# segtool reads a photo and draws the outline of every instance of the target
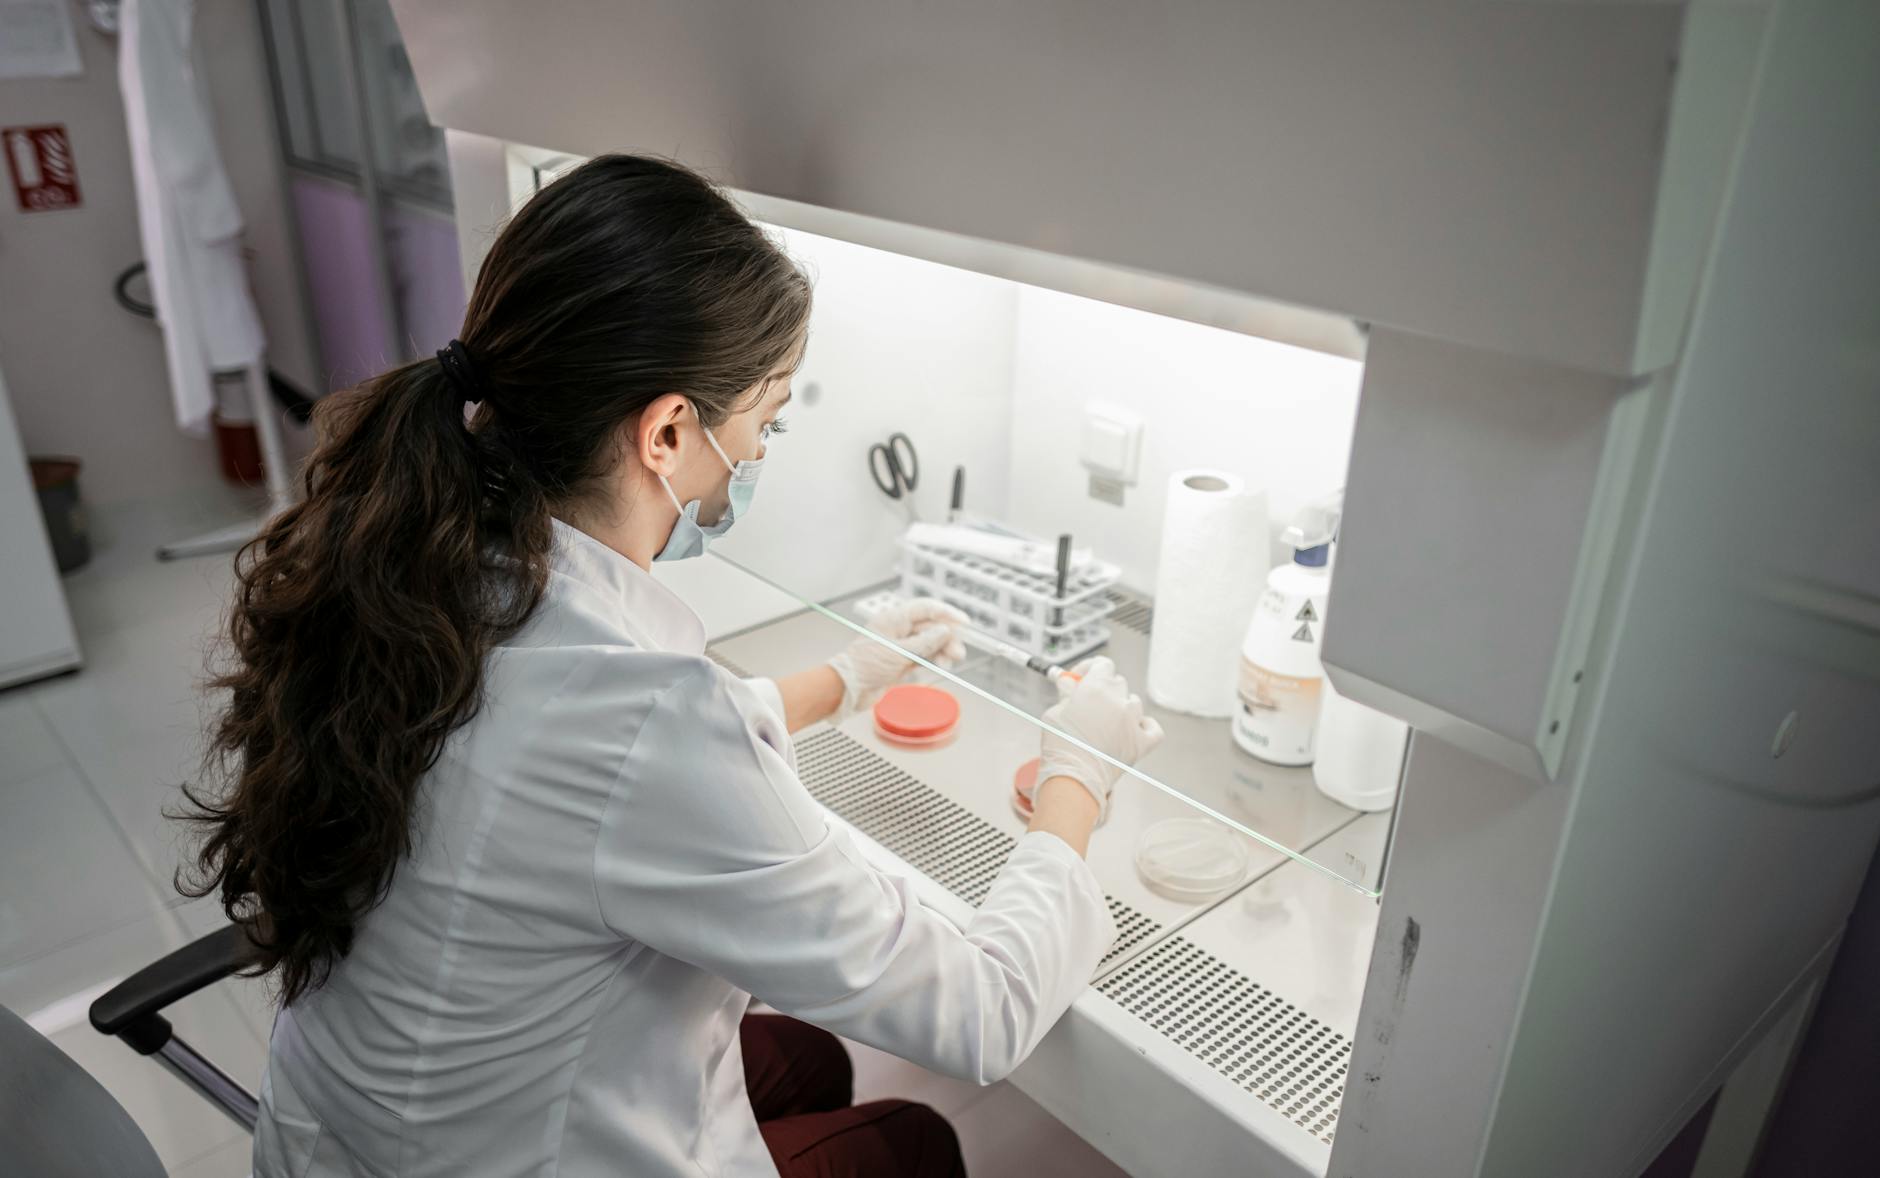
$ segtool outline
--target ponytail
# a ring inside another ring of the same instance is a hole
[[[218,888],[228,915],[247,924],[261,956],[261,973],[278,966],[284,1003],[317,986],[350,947],[354,926],[389,890],[397,863],[410,852],[416,787],[451,733],[475,714],[485,652],[524,622],[542,594],[551,534],[547,501],[497,441],[465,429],[461,397],[434,359],[407,365],[321,402],[314,417],[322,438],[303,474],[304,499],[278,516],[237,555],[237,595],[226,636],[233,662],[211,681],[230,701],[210,735],[211,772],[228,783],[220,799],[185,790],[204,833],[198,882],[178,881],[179,890],[198,897]]]
[[[500,233],[476,281],[459,344],[323,400],[314,413],[318,443],[302,474],[302,501],[277,515],[236,557],[237,590],[212,683],[227,699],[209,734],[204,786],[185,789],[186,813],[203,835],[193,869],[176,881],[187,896],[216,894],[259,949],[259,974],[277,970],[284,1003],[324,983],[413,847],[416,794],[451,733],[477,713],[486,653],[525,623],[545,593],[554,513],[586,508],[617,462],[620,427],[660,395],[683,391],[713,424],[801,346],[810,310],[809,283],[775,244],[702,177],[663,160],[606,155],[575,169],[536,195]]]

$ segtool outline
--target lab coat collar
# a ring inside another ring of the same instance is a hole
[[[552,520],[555,542],[551,559],[553,570],[601,597],[611,609],[618,610],[622,626],[641,647],[671,653],[700,655],[706,646],[703,620],[675,593],[629,559],[585,533],[558,520]]]

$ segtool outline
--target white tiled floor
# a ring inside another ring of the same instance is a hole
[[[162,816],[198,753],[196,689],[206,642],[228,582],[226,557],[162,564],[152,558],[156,544],[241,518],[250,505],[240,496],[210,492],[197,499],[140,504],[95,514],[93,563],[66,578],[65,586],[87,663],[81,672],[0,693],[0,1001],[30,1019],[100,1080],[131,1113],[173,1172],[213,1178],[247,1174],[247,1134],[151,1062],[93,1031],[84,1017],[89,996],[213,926],[219,917],[212,904],[185,901],[169,884],[180,857]],[[259,1082],[270,1015],[260,983],[232,982],[186,1000],[168,1013],[179,1035],[250,1086]]]
[[[151,557],[156,544],[240,518],[249,505],[233,495],[208,493],[192,501],[148,503],[96,514],[94,561],[65,580],[87,665],[79,673],[0,693],[0,1002],[27,1017],[98,1078],[132,1114],[174,1176],[226,1178],[248,1174],[247,1135],[152,1062],[93,1032],[84,1018],[90,995],[221,922],[213,902],[184,900],[170,884],[182,856],[177,827],[163,812],[181,801],[178,783],[192,779],[200,748],[200,688],[207,645],[229,584],[227,556],[160,564]],[[898,1097],[927,1102],[954,1121],[974,1178],[1104,1178],[1121,1172],[1010,1085],[981,1088],[941,1077],[872,1049],[853,1044],[858,1100]],[[272,1013],[264,983],[234,980],[187,1000],[170,1013],[179,1034],[243,1082],[258,1085]]]

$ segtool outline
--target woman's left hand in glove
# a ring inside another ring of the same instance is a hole
[[[961,662],[966,650],[958,629],[970,621],[962,611],[937,599],[919,598],[883,610],[870,621],[869,628],[889,641],[859,638],[829,663],[844,685],[843,698],[837,714],[838,719],[871,706],[887,688],[899,682],[914,665],[903,650],[946,668]]]

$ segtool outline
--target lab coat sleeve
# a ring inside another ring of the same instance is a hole
[[[974,916],[963,929],[919,902],[908,882],[872,867],[794,775],[784,725],[748,686],[703,665],[669,688],[639,729],[598,830],[594,869],[601,913],[613,931],[734,983],[777,1009],[944,1073],[984,1084],[1003,1078],[1024,1059],[1089,981],[1116,932],[1103,894],[1082,858],[1056,836],[1034,832],[1022,838]]]
[[[779,685],[774,679],[758,677],[741,680],[743,685],[759,698],[764,705],[772,711],[779,722],[785,722],[786,712]]]

